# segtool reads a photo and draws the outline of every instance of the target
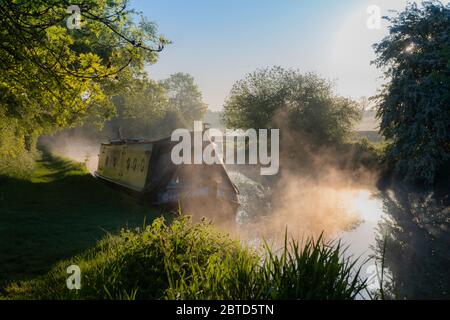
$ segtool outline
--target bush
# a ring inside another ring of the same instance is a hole
[[[351,162],[356,166],[361,166],[365,168],[375,170],[380,167],[380,164],[383,160],[387,143],[383,141],[384,142],[370,142],[366,137],[360,140],[350,144],[352,156]]]
[[[6,291],[8,299],[354,299],[365,287],[365,283],[359,280],[358,271],[354,272],[354,263],[342,257],[342,249],[339,243],[324,243],[321,238],[316,241],[310,239],[301,248],[297,242],[286,243],[282,253],[276,254],[266,245],[257,251],[244,246],[225,235],[216,231],[204,221],[195,225],[187,217],[176,218],[169,226],[162,217],[142,230],[124,230],[117,236],[110,235],[84,254],[58,264],[47,274],[37,279],[10,284]],[[66,268],[73,264],[79,265],[82,273],[81,289],[69,291],[66,286]]]
[[[33,169],[35,160],[39,152],[35,149],[36,135],[25,132],[20,123],[16,120],[5,116],[4,113],[6,111],[0,109],[0,176],[7,176],[17,178],[26,178],[30,176]]]
[[[24,150],[20,150],[22,151],[12,154],[3,154],[0,158],[0,181],[2,176],[6,176],[16,178],[26,178],[30,177],[32,170],[33,170],[36,156],[35,154],[28,152]]]

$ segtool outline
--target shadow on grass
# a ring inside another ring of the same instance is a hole
[[[46,154],[36,164],[36,168],[30,180],[24,180],[0,176],[0,291],[6,282],[30,278],[47,272],[53,264],[62,259],[68,258],[79,253],[92,246],[108,232],[114,232],[126,226],[133,227],[143,226],[144,218],[149,223],[158,215],[157,211],[139,203],[134,199],[105,185],[87,173],[83,165]]]

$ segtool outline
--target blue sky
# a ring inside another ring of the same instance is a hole
[[[384,15],[391,9],[405,8],[406,0],[349,0],[345,1],[327,0],[306,1],[300,0],[131,0],[131,6],[156,23],[160,32],[173,42],[161,55],[157,63],[147,68],[151,78],[161,79],[177,72],[186,72],[193,75],[203,94],[204,99],[211,110],[220,110],[234,82],[260,67],[279,65],[285,67],[299,69],[304,72],[313,71],[324,77],[336,81],[336,90],[339,94],[357,99],[361,97],[375,94],[381,83],[377,78],[382,74],[369,63],[374,57],[371,45],[381,39],[387,32],[383,22],[381,29],[373,30],[367,28],[366,22],[369,17],[366,9],[371,5],[378,5]]]

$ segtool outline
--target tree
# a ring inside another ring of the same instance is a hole
[[[125,88],[121,94],[112,99],[117,109],[117,115],[107,124],[108,130],[112,130],[113,134],[118,133],[120,128],[123,137],[154,137],[157,124],[164,116],[167,111],[168,101],[166,91],[159,83],[144,76],[142,79],[132,79],[124,86]]]
[[[207,105],[203,102],[201,93],[192,76],[185,73],[177,73],[172,75],[167,79],[163,80],[161,84],[167,92],[169,107],[172,111],[178,114],[183,125],[190,127],[193,126],[193,121],[198,120],[202,120],[207,110]]]
[[[255,128],[279,128],[287,135],[296,140],[298,144],[307,143],[311,145],[326,145],[343,142],[350,132],[354,123],[360,116],[357,104],[351,100],[337,96],[333,92],[332,84],[312,73],[302,74],[298,71],[284,69],[280,67],[272,67],[258,70],[248,75],[242,80],[237,82],[233,87],[224,107],[224,121],[228,127],[244,129]]]
[[[115,113],[111,97],[120,93],[122,82],[142,74],[144,63],[154,63],[168,41],[157,35],[155,25],[143,19],[138,23],[133,22],[132,18],[134,11],[127,9],[128,0],[81,0],[76,2],[79,14],[80,29],[69,29],[67,21],[73,17],[67,9],[73,4],[68,1],[52,0],[18,1],[0,0],[0,96],[0,150],[3,157],[12,150],[8,145],[23,145],[29,150],[33,148],[36,137],[42,133],[78,125],[89,115],[96,115],[101,122]],[[11,143],[7,139],[16,141]]]
[[[111,99],[116,109],[116,113],[101,126],[94,125],[102,118],[97,119],[98,113],[87,116],[83,126],[63,130],[51,138],[45,138],[47,142],[54,142],[61,138],[66,139],[67,136],[88,140],[96,144],[107,139],[119,138],[119,133],[122,138],[143,138],[153,140],[169,137],[176,128],[192,126],[192,122],[187,122],[186,117],[190,121],[203,119],[203,114],[199,112],[189,118],[187,113],[192,110],[178,108],[174,102],[169,102],[169,94],[173,95],[184,90],[180,95],[185,96],[189,95],[201,97],[201,94],[194,82],[192,77],[188,75],[183,75],[190,83],[188,89],[182,86],[163,86],[168,84],[166,80],[158,82],[150,79],[145,73],[142,76],[122,80],[120,90]],[[196,106],[205,106],[201,101]],[[166,88],[174,88],[171,93]],[[189,104],[181,104],[182,107]]]
[[[77,122],[87,111],[93,105],[111,106],[104,92],[104,87],[120,80],[120,73],[129,67],[136,72],[142,69],[143,63],[156,62],[157,52],[161,51],[167,40],[156,37],[154,25],[142,20],[138,27],[130,20],[132,12],[126,9],[128,1],[99,1],[85,0],[77,2],[83,22],[80,30],[67,28],[66,21],[70,18],[66,11],[70,4],[65,1],[39,1],[1,1],[0,6],[2,10],[0,39],[2,44],[0,48],[1,66],[1,91],[0,102],[11,116],[31,121],[30,125],[44,129],[54,126],[65,127]]]
[[[138,79],[131,79],[125,84],[121,94],[112,99],[117,108],[117,115],[110,121],[106,125],[108,131],[116,136],[120,129],[123,137],[140,137],[150,139],[164,138],[170,135],[174,129],[182,127],[192,127],[194,120],[202,120],[204,116],[206,105],[202,100],[202,95],[192,76],[188,74],[177,73],[164,80],[157,82],[150,79],[146,76]]]
[[[432,185],[441,169],[447,164],[450,157],[450,5],[445,6],[437,1],[425,2],[420,6],[411,3],[404,11],[393,17],[387,18],[391,24],[388,36],[374,46],[378,58],[373,62],[385,71],[385,77],[388,81],[377,98],[378,108],[378,115],[381,119],[381,133],[392,142],[386,153],[387,160],[393,165],[396,173],[406,181]]]

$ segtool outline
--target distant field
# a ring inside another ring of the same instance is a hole
[[[158,215],[156,211],[138,203],[136,200],[108,187],[90,175],[85,169],[84,165],[46,155],[38,162],[31,178],[27,180],[22,180],[5,177],[0,177],[0,290],[7,281],[24,279],[40,275],[48,271],[53,264],[62,259],[68,258],[92,246],[108,232],[114,232],[126,226],[135,227],[143,225],[145,218],[149,223]]]
[[[355,129],[358,131],[364,131],[362,132],[373,131],[378,132],[379,130],[379,121],[376,117],[376,112],[374,111],[365,111],[363,115],[362,119]]]

